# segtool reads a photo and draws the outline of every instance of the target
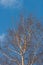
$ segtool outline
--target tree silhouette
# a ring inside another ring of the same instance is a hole
[[[25,19],[23,16],[21,16],[19,25],[18,26],[17,30],[16,30],[13,28],[9,29],[8,33],[5,37],[5,41],[2,43],[4,44],[3,47],[0,48],[1,49],[1,53],[4,57],[1,58],[0,57],[1,63],[0,65],[36,65],[34,64],[39,65],[43,65],[43,25],[42,27],[41,22],[39,22],[35,19],[33,17],[29,17]],[[5,59],[3,60],[2,58],[3,58]]]

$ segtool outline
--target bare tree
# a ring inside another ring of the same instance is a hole
[[[5,45],[3,46],[3,48],[0,48],[1,50],[2,55],[4,55],[5,56],[5,59],[6,59],[4,63],[2,62],[2,60],[1,60],[2,64],[1,65],[5,65],[6,64],[6,65],[33,65],[36,64],[36,65],[43,65],[43,26],[41,25],[41,22],[39,22],[33,18],[31,17],[26,19],[24,19],[24,17],[22,15],[20,19],[20,23],[19,23],[17,30],[14,29],[14,28],[13,29],[9,29],[7,36],[6,36],[5,42],[3,42]],[[18,57],[20,57],[18,58]],[[1,59],[1,58],[0,58]],[[9,62],[8,62],[9,61]]]

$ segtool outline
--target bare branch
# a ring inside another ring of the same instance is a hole
[[[20,53],[15,50],[12,49],[8,47],[8,50],[10,50],[20,55],[22,55]]]

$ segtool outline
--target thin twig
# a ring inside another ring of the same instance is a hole
[[[8,49],[20,55],[22,55],[20,53],[8,47]]]

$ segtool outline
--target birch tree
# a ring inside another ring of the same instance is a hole
[[[34,64],[39,65],[43,65],[43,25],[42,27],[41,22],[39,22],[35,19],[31,17],[26,18],[26,20],[23,16],[20,18],[20,22],[16,31],[15,28],[13,28],[9,29],[8,33],[5,38],[6,38],[4,42],[3,41],[4,46],[0,48],[1,49],[1,53],[4,57],[5,62],[4,60],[3,62],[3,58],[2,60],[3,56],[1,59],[0,57],[0,59],[2,63],[0,65],[36,65]],[[18,57],[19,57],[19,58],[18,59]]]

